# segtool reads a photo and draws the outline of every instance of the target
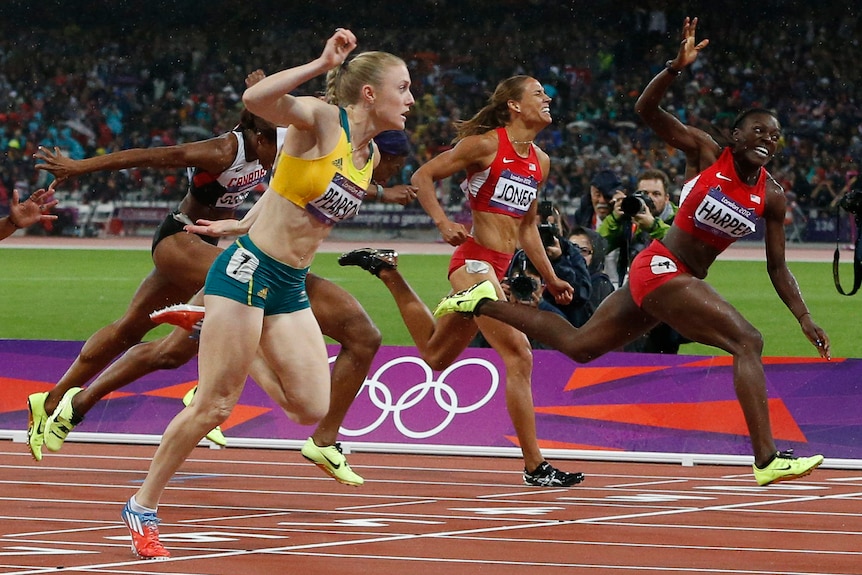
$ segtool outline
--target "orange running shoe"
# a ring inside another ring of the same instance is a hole
[[[139,513],[132,510],[128,501],[122,511],[121,515],[124,523],[129,530],[132,540],[132,549],[136,556],[142,559],[153,560],[164,560],[170,558],[170,552],[160,543],[158,527],[159,519],[155,513]]]
[[[200,323],[204,320],[205,310],[203,306],[184,304],[173,305],[150,313],[150,319],[157,324],[169,324],[180,327],[189,331],[200,331]]]

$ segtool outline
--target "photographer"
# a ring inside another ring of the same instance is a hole
[[[508,287],[512,299],[528,303],[533,292],[543,293],[538,305],[539,309],[555,312],[564,317],[576,327],[584,324],[591,314],[592,310],[590,303],[592,284],[590,273],[579,247],[563,236],[563,230],[567,228],[565,221],[558,208],[546,200],[539,205],[539,232],[548,257],[557,276],[566,281],[574,288],[572,302],[566,305],[557,304],[552,295],[541,289],[541,284],[531,277],[529,272],[533,267],[523,250],[518,250],[513,257],[505,283]]]
[[[591,178],[589,192],[589,201],[582,200],[574,216],[574,223],[583,228],[598,231],[603,221],[607,219],[612,209],[611,203],[620,191],[624,190],[625,186],[614,171],[606,169],[598,172]],[[605,249],[604,270],[614,286],[621,285],[620,279],[617,275],[618,268],[617,263],[619,252],[615,250]]]
[[[637,248],[633,253],[627,254],[632,257],[653,239],[662,239],[671,225],[678,208],[670,199],[668,188],[670,184],[668,175],[660,170],[653,169],[642,172],[637,181],[637,191],[630,193],[618,191],[611,202],[612,209],[608,217],[603,220],[598,228],[599,233],[606,239],[609,251],[620,248],[629,237],[626,232],[631,228],[637,227],[630,245]]]

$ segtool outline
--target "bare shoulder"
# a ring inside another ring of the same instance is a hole
[[[498,135],[494,129],[487,132],[476,135],[468,136],[459,141],[457,145],[463,148],[468,148],[480,154],[496,153],[499,143]]]
[[[786,203],[786,198],[783,186],[766,170],[765,195],[767,214],[774,213],[775,217],[779,218],[783,221],[785,215]]]
[[[491,130],[482,134],[467,136],[457,142],[450,152],[462,162],[466,164],[472,164],[483,168],[489,166],[496,155],[498,148],[498,137],[495,131]]]
[[[779,193],[784,194],[784,190],[783,186],[779,183],[769,171],[766,171],[766,188],[768,192],[771,191]]]

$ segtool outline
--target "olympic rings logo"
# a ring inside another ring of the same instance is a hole
[[[465,359],[454,363],[435,378],[432,370],[424,361],[415,357],[402,357],[391,360],[383,365],[365,381],[357,397],[367,390],[370,402],[380,410],[380,414],[371,424],[359,429],[348,429],[342,426],[340,431],[343,435],[353,437],[362,436],[373,431],[383,424],[391,414],[397,430],[406,437],[413,439],[422,439],[434,436],[444,430],[454,420],[455,416],[472,412],[487,404],[499,388],[500,376],[495,366],[488,361],[478,358]],[[489,388],[483,397],[468,405],[461,405],[455,388],[446,383],[446,378],[465,366],[478,366],[485,369],[488,373]],[[407,411],[416,407],[427,398],[433,398],[437,406],[445,413],[445,417],[436,425],[426,430],[415,430],[408,427],[404,421]],[[425,378],[405,391],[395,401],[391,389],[380,379],[387,370],[398,367],[399,371],[403,371],[403,364],[413,364],[419,367]]]

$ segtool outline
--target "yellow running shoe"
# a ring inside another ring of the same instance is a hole
[[[220,426],[217,426],[208,433],[207,432],[206,438],[217,445],[224,447],[227,445],[227,440],[220,428]],[[188,391],[183,397],[182,401],[185,406],[190,406],[197,389],[197,385]]]
[[[753,464],[753,472],[758,484],[762,486],[807,476],[825,460],[821,454],[809,457],[794,457],[792,450],[778,451],[771,462],[762,469]]]
[[[433,312],[434,317],[439,317],[454,312],[472,314],[479,303],[486,299],[494,301],[499,300],[493,284],[490,280],[485,280],[466,289],[452,294],[442,299]]]
[[[57,407],[47,420],[44,435],[44,444],[47,449],[54,452],[59,451],[68,435],[75,427],[83,421],[83,417],[75,415],[72,404],[73,398],[84,389],[77,387],[73,387],[66,391]]]
[[[310,436],[301,450],[301,454],[308,460],[312,462],[337,481],[343,484],[355,486],[360,486],[364,483],[364,479],[353,471],[347,462],[345,457],[342,452],[340,444],[336,442],[334,445],[322,447],[316,445]]]
[[[33,393],[28,398],[28,428],[27,432],[29,449],[35,461],[42,461],[42,448],[44,441],[45,428],[48,420],[48,416],[45,410],[45,402],[49,392]]]

